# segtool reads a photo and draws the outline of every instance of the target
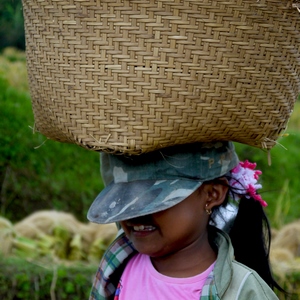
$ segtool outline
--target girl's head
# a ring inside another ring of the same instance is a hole
[[[217,142],[213,143],[200,143],[171,147],[138,156],[119,156],[105,153],[101,153],[101,173],[106,186],[97,197],[89,209],[88,218],[91,222],[104,223],[121,222],[123,229],[133,242],[138,251],[157,257],[169,251],[176,251],[194,241],[195,243],[208,238],[207,224],[214,222],[219,211],[228,204],[228,193],[233,192],[241,198],[233,224],[228,231],[233,243],[235,258],[257,271],[270,286],[281,289],[272,276],[268,259],[269,249],[270,229],[263,208],[266,204],[256,193],[256,189],[260,188],[256,181],[260,172],[254,170],[256,165],[246,162],[240,164],[232,142]],[[147,235],[147,231],[154,231],[159,229],[147,243],[139,243],[138,235]]]
[[[223,184],[210,182],[202,185],[198,188],[190,195],[182,201],[175,205],[167,209],[144,216],[142,216],[122,221],[120,223],[126,234],[138,251],[153,257],[162,257],[179,252],[187,252],[192,255],[200,251],[207,252],[208,240],[207,227],[209,220],[211,210],[215,207],[221,205],[225,198],[228,188]]]
[[[177,205],[197,190],[205,182],[210,181],[223,176],[239,164],[232,142],[217,142],[213,143],[198,143],[167,148],[138,156],[120,156],[104,153],[101,154],[101,172],[106,188],[97,196],[88,213],[88,219],[93,222],[100,223],[107,223],[123,221],[163,211]]]

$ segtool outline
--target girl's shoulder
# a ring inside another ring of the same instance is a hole
[[[233,268],[232,280],[227,290],[221,300],[230,300],[234,299],[247,300],[255,299],[264,300],[278,300],[278,298],[272,290],[259,275],[255,271],[240,263],[234,260],[232,264]]]

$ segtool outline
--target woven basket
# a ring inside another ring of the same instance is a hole
[[[283,0],[98,0],[23,0],[25,22],[28,69],[36,129],[49,138],[63,142],[75,143],[89,149],[118,153],[137,154],[172,145],[200,141],[231,140],[266,149],[271,149],[285,129],[300,88],[300,15],[296,3]]]

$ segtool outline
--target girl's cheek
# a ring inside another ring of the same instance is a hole
[[[120,222],[121,228],[125,231],[123,232],[128,233],[128,230],[125,224],[123,223],[125,222]]]

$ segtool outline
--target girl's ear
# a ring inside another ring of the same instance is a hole
[[[213,182],[213,181],[207,184],[207,194],[208,196],[207,201],[205,204],[206,209],[210,209],[210,210],[214,207],[219,206],[224,202],[226,195],[228,191],[228,180],[224,177],[220,178],[219,178],[217,182]]]

